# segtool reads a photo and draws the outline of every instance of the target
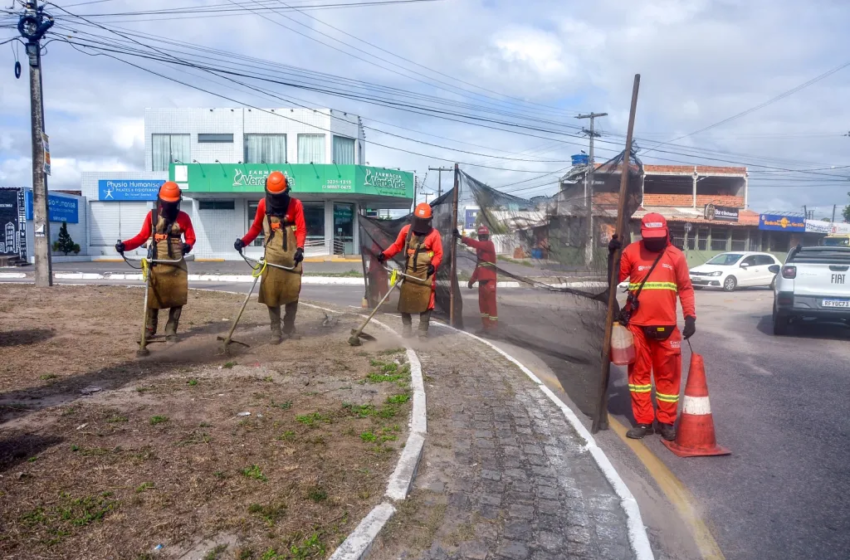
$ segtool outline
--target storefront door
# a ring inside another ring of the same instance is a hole
[[[334,203],[334,233],[333,254],[354,254],[354,204],[342,203]]]

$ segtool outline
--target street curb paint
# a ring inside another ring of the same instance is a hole
[[[535,375],[525,366],[515,358],[503,350],[486,340],[474,335],[442,323],[435,323],[439,326],[460,332],[490,347],[516,366],[532,380],[541,390],[562,412],[581,438],[585,440],[587,449],[619,497],[621,506],[627,518],[627,524],[630,544],[637,560],[654,560],[654,555],[652,551],[637,501],[620,476],[602,449],[598,447],[593,437],[574,412],[565,404]]]
[[[394,514],[396,510],[390,503],[384,502],[375,507],[358,525],[354,530],[336,550],[329,560],[359,560],[366,557],[374,541],[384,526]]]
[[[0,273],[0,279],[17,279],[26,278],[26,274],[24,273]]]

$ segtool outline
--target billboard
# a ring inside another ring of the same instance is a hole
[[[474,229],[478,215],[479,209],[477,208],[466,208],[464,218],[464,229]]]
[[[712,204],[705,205],[704,214],[705,219],[711,221],[716,221],[739,222],[739,209],[734,207],[717,206]]]
[[[759,229],[762,230],[772,231],[805,232],[806,228],[806,220],[801,216],[774,214],[761,214],[759,217]]]
[[[79,223],[79,209],[78,200],[74,198],[48,194],[48,217],[50,222],[66,222],[70,224],[74,224]],[[33,220],[33,192],[27,188],[26,193],[26,220]]]
[[[369,195],[413,199],[413,173],[398,170],[354,165],[318,164],[171,164],[169,179],[176,182],[187,192],[232,193],[246,192],[263,193],[266,177],[273,171],[280,171],[287,177],[294,195],[301,193],[315,193],[349,195]]]
[[[165,181],[161,180],[141,180],[120,179],[116,180],[98,180],[98,200],[103,201],[156,201],[159,189]]]

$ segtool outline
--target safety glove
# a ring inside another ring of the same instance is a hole
[[[299,247],[295,250],[294,261],[297,264],[303,261],[304,257],[304,252],[303,248]]]
[[[687,340],[695,334],[696,330],[695,324],[696,318],[694,317],[685,317],[685,326],[682,334],[684,339]]]
[[[456,239],[462,238],[461,237],[461,235],[458,229],[456,228],[454,228],[452,232],[453,237]]]
[[[468,287],[469,289],[473,289],[474,287],[474,280],[470,280],[468,283]]]
[[[619,239],[617,234],[614,234],[609,242],[608,247],[609,254],[613,254],[618,250],[622,248],[622,244]]]
[[[191,252],[192,248],[192,246],[187,243],[183,243],[182,248],[183,255],[187,255]]]
[[[387,259],[386,255],[382,252],[377,255],[377,259],[380,263],[384,263]]]
[[[428,266],[427,276],[430,277],[434,275],[436,270],[435,266],[430,264]]]
[[[125,245],[122,241],[118,241],[115,246],[115,250],[122,255],[125,251]]]
[[[234,243],[234,248],[240,253],[245,246],[245,244],[241,238],[237,238]]]

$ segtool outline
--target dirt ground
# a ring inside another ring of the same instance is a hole
[[[180,341],[176,345],[153,344],[150,358],[135,358],[143,291],[124,287],[56,287],[49,289],[4,285],[0,297],[0,557],[9,559],[60,558],[113,559],[184,558],[260,560],[326,558],[381,498],[406,436],[409,413],[409,367],[396,339],[380,340],[355,349],[347,344],[348,332],[360,319],[326,313],[301,305],[297,325],[301,339],[274,346],[267,344],[268,316],[265,307],[251,301],[234,337],[253,345],[224,355],[215,336],[226,333],[243,297],[193,290],[181,320]]]

